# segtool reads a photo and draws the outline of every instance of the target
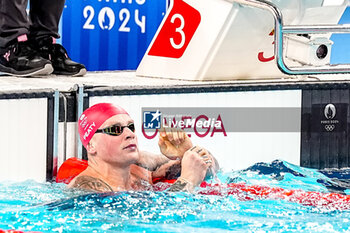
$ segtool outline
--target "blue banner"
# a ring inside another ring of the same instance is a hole
[[[71,58],[84,64],[89,71],[112,70],[132,70],[136,69],[153,37],[166,12],[167,0],[66,0],[66,6],[63,13],[62,20],[62,42]]]

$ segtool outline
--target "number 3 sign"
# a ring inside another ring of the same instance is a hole
[[[174,58],[180,58],[184,53],[186,49],[198,27],[201,21],[201,16],[199,12],[195,9],[186,3],[182,0],[175,0],[174,5],[169,14],[162,28],[154,42],[148,54],[148,55],[155,56]]]

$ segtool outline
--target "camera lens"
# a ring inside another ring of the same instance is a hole
[[[316,54],[319,59],[323,59],[327,56],[328,52],[328,49],[326,45],[323,44],[319,46],[316,51]]]

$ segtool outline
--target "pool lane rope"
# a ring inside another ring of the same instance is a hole
[[[311,206],[333,210],[346,210],[350,209],[350,195],[346,195],[335,193],[325,193],[313,191],[297,190],[289,190],[278,187],[272,187],[257,185],[248,185],[244,183],[214,184],[203,181],[197,193],[203,195],[216,195],[221,196],[234,195],[240,200],[247,201],[263,199],[278,200],[284,200],[301,204],[307,206]],[[88,165],[88,161],[75,158],[70,158],[63,163],[59,170],[55,182],[68,184],[76,176],[86,169]],[[163,191],[170,187],[170,185],[176,180],[168,180],[154,179],[153,182],[155,191]]]
[[[16,230],[1,230],[0,228],[0,233],[42,233],[40,232],[35,232],[33,231],[27,232]]]

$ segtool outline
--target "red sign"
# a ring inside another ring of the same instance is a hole
[[[259,52],[258,55],[258,60],[261,62],[267,62],[271,61],[275,59],[275,56],[267,57],[265,57],[264,52]],[[274,36],[274,30],[272,30],[269,35],[270,36]],[[271,43],[274,44],[274,43],[275,42]]]
[[[174,5],[163,26],[153,44],[148,54],[148,55],[175,58],[180,58],[184,53],[186,49],[198,27],[201,21],[201,16],[199,12],[191,6],[186,3],[182,0],[174,0]]]

